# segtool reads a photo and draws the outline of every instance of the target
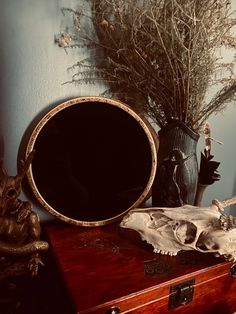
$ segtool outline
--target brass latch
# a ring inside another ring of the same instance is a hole
[[[173,309],[182,305],[184,305],[192,301],[194,292],[194,289],[195,279],[190,279],[192,280],[189,280],[179,284],[171,286],[170,289],[170,294],[168,307],[169,309]]]

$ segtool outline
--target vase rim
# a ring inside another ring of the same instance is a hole
[[[178,127],[180,128],[196,141],[199,139],[200,135],[191,129],[181,121],[174,121],[170,123],[169,123],[165,126],[161,128],[158,132],[159,136],[160,135],[176,127]]]

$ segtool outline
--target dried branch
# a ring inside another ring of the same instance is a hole
[[[192,129],[198,131],[211,114],[221,111],[235,99],[236,89],[235,60],[225,63],[217,57],[217,52],[223,47],[236,49],[236,37],[232,33],[232,29],[236,25],[236,21],[233,17],[229,0],[90,0],[92,10],[91,21],[95,30],[95,34],[89,34],[83,27],[83,16],[82,11],[68,10],[72,14],[75,27],[75,34],[74,46],[83,44],[90,48],[97,49],[89,64],[78,63],[78,76],[73,76],[73,82],[81,82],[82,77],[87,81],[96,77],[109,83],[111,93],[119,96],[120,100],[128,100],[129,104],[154,119],[161,128],[173,120],[180,120]],[[207,104],[205,100],[208,88],[220,82],[226,84]],[[84,66],[85,74],[80,66]]]

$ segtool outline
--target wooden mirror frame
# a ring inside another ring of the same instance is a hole
[[[63,221],[74,225],[91,227],[105,225],[116,221],[120,219],[131,209],[139,206],[150,194],[151,187],[153,183],[156,171],[157,157],[157,149],[156,136],[150,124],[146,120],[125,104],[117,100],[95,96],[93,97],[81,97],[72,99],[64,102],[58,105],[45,114],[37,124],[33,130],[29,139],[26,149],[26,158],[33,149],[35,149],[35,145],[42,130],[52,118],[66,109],[77,105],[78,106],[88,103],[91,105],[100,103],[111,106],[111,108],[117,108],[134,119],[136,124],[141,127],[146,137],[149,144],[151,157],[151,167],[148,181],[144,189],[134,203],[123,211],[110,217],[103,219],[95,220],[95,221],[75,219],[59,212],[58,210],[51,206],[48,202],[42,195],[36,184],[32,168],[33,168],[34,160],[27,173],[27,178],[34,195],[41,205],[50,213],[54,216]]]

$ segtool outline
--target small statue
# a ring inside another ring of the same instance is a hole
[[[1,161],[0,168],[0,274],[1,272],[0,279],[9,276],[16,274],[22,269],[27,270],[34,276],[37,275],[39,264],[43,265],[41,258],[39,253],[48,250],[48,243],[40,240],[41,230],[39,218],[36,213],[32,211],[32,206],[30,202],[26,201],[22,201],[18,198],[21,192],[21,186],[22,180],[32,161],[34,155],[34,151],[32,151],[25,162],[21,161],[19,172],[16,176],[8,176],[3,167],[3,161]]]
[[[217,256],[221,256],[230,261],[236,261],[236,218],[230,215],[226,215],[223,211],[225,207],[236,203],[236,196],[232,198],[224,201],[213,200],[210,207],[198,207],[189,205],[185,205],[181,207],[174,208],[156,208],[158,207],[133,209],[124,217],[120,225],[122,227],[132,229],[138,232],[143,240],[152,245],[155,253],[174,256],[180,251],[195,250],[204,253],[213,253]]]

